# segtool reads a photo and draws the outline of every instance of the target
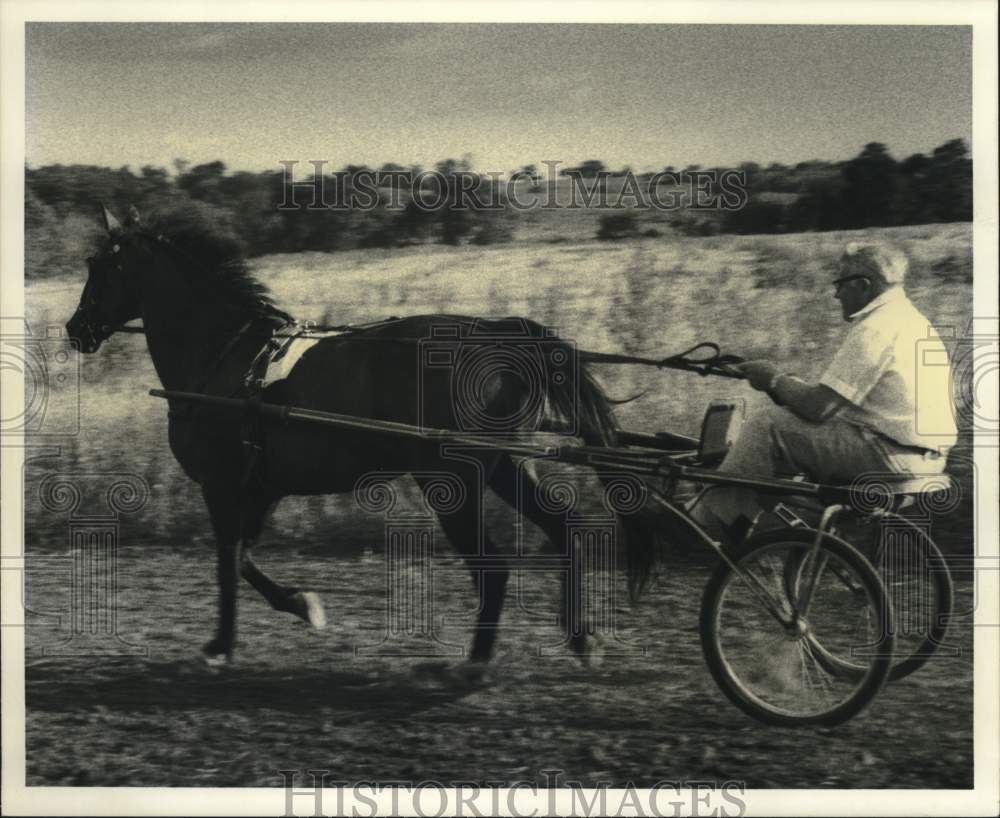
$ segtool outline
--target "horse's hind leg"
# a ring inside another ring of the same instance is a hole
[[[583,603],[582,569],[578,551],[569,540],[565,515],[542,508],[537,496],[537,481],[526,471],[519,472],[510,456],[504,455],[497,460],[490,478],[490,487],[516,511],[529,519],[542,529],[556,555],[566,559],[565,570],[560,572],[560,594],[559,621],[571,648],[585,663],[593,659],[588,642],[588,625],[584,618]]]
[[[461,476],[466,488],[464,501],[459,507],[436,511],[438,519],[445,534],[455,549],[463,556],[471,571],[474,584],[480,595],[480,609],[470,659],[474,662],[488,662],[492,656],[498,630],[498,623],[504,600],[509,576],[509,563],[506,557],[499,553],[482,526],[482,492],[477,472]],[[430,501],[434,478],[418,478],[417,481]],[[452,470],[457,464],[453,461],[445,461]],[[457,466],[472,473],[473,467]]]
[[[268,602],[273,609],[297,615],[318,630],[324,628],[326,623],[325,612],[317,594],[310,591],[303,591],[295,587],[281,585],[270,577],[253,562],[250,552],[253,546],[258,540],[266,518],[274,507],[274,503],[254,502],[245,507],[242,524],[242,546],[240,550],[240,573]]]

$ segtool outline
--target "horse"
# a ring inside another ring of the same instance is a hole
[[[515,326],[552,355],[572,356],[573,348],[530,320],[424,315],[392,320],[320,340],[297,361],[286,378],[255,392],[247,385],[247,373],[269,339],[294,319],[276,306],[267,288],[252,276],[239,242],[188,209],[143,220],[133,207],[121,221],[102,205],[104,228],[75,312],[65,327],[81,353],[92,354],[124,324],[141,317],[149,354],[164,389],[254,400],[433,428],[469,431],[448,367],[420,367],[418,340],[432,338],[435,325],[472,326],[501,337]],[[557,554],[570,554],[565,517],[538,493],[538,478],[505,452],[478,453],[475,458],[445,457],[439,441],[391,438],[381,434],[239,417],[216,408],[170,400],[168,412],[169,448],[187,476],[200,486],[215,538],[217,555],[218,619],[214,636],[202,648],[206,662],[220,666],[233,660],[236,627],[237,585],[241,576],[276,610],[293,614],[317,629],[325,626],[326,614],[317,592],[279,584],[256,565],[251,556],[270,512],[284,496],[351,492],[372,472],[414,475],[450,543],[465,559],[481,596],[477,623],[466,666],[486,666],[493,652],[511,563],[481,526],[482,495],[487,487],[542,529]],[[511,367],[508,355],[503,365],[482,367],[476,376],[474,406],[486,419],[509,419],[514,431],[571,427],[586,444],[614,445],[618,431],[609,399],[585,367],[568,367],[560,378],[533,379]],[[648,514],[637,513],[617,517],[627,559],[630,591],[642,588],[650,573],[653,535]],[[562,573],[560,619],[571,649],[584,661],[589,654],[588,625],[573,598],[573,579]],[[457,477],[459,502],[435,503],[441,472]],[[247,423],[258,427],[259,437],[248,440]]]

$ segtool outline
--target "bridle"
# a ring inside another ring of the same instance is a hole
[[[97,323],[87,316],[87,312],[95,310],[100,304],[99,294],[87,287],[73,316],[83,312],[85,317],[81,320],[81,327],[87,330],[95,340],[99,332],[103,333],[102,340],[117,332],[136,334],[144,334],[144,328],[119,324]],[[156,233],[140,228],[131,228],[129,234],[157,244],[175,255],[180,256],[187,265],[197,268],[201,273],[206,274],[210,272],[207,265],[190,252],[161,233]],[[294,318],[262,300],[260,313],[252,317],[236,335],[241,335],[257,319],[267,316],[282,317],[286,323],[294,323]],[[121,250],[121,245],[117,240],[112,246],[111,255],[117,255]],[[125,273],[124,267],[117,263],[114,268],[120,273]],[[218,333],[231,334],[231,330],[219,330]],[[92,264],[93,258],[87,261]]]
[[[101,342],[114,332],[114,328],[106,324],[97,325],[91,316],[101,304],[100,292],[95,292],[93,273],[93,267],[97,258],[91,257],[87,259],[88,265],[88,281],[84,288],[80,301],[70,320],[70,323],[79,317],[80,328],[88,333],[92,341],[97,342],[100,337]],[[121,245],[116,241],[112,246],[111,255],[117,255],[121,249]],[[121,273],[125,273],[122,264],[116,264],[115,269]]]

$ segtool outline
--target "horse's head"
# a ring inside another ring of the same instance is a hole
[[[82,353],[93,353],[122,324],[140,316],[140,307],[138,283],[141,248],[136,240],[135,227],[139,222],[138,212],[132,207],[124,225],[104,206],[103,217],[107,235],[94,255],[87,259],[89,271],[77,309],[66,325],[69,336],[77,342]]]

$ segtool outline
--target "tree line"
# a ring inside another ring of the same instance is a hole
[[[195,165],[175,159],[173,171],[154,166],[113,168],[83,165],[51,165],[25,169],[27,275],[36,275],[78,257],[85,235],[95,228],[98,202],[121,206],[128,202],[148,212],[187,206],[200,209],[220,227],[241,240],[249,255],[306,251],[332,251],[361,247],[394,247],[424,242],[489,244],[513,239],[519,215],[504,207],[483,210],[458,208],[458,184],[467,182],[472,167],[467,159],[438,162],[433,170],[447,182],[435,208],[420,207],[413,197],[390,208],[390,192],[378,186],[373,207],[362,209],[278,208],[288,196],[286,170],[229,171],[221,160]],[[741,210],[663,214],[663,227],[686,233],[767,233],[826,230],[972,220],[972,162],[965,142],[956,138],[934,149],[930,155],[916,154],[898,162],[883,143],[868,143],[855,158],[842,162],[811,161],[793,165],[745,163],[735,168],[744,175],[748,198]],[[504,202],[495,176],[477,175],[479,199]],[[590,160],[560,173],[595,178],[607,170],[601,160]],[[374,170],[361,165],[350,165],[330,175],[328,182],[349,186],[357,174]],[[546,183],[533,165],[526,165],[509,174],[536,188]],[[373,172],[413,178],[421,175],[421,168],[388,163]],[[607,173],[611,178],[632,173],[629,168]],[[298,183],[296,196],[307,199]],[[653,174],[637,174],[639,181]],[[701,170],[691,164],[683,170]]]
[[[930,155],[914,154],[901,161],[895,160],[884,143],[869,142],[856,157],[844,162],[803,162],[791,168],[779,165],[762,168],[751,163],[739,167],[747,174],[748,204],[741,211],[725,214],[721,227],[722,232],[767,233],[853,229],[942,222],[972,221],[972,162],[965,141],[956,138],[938,146]]]

